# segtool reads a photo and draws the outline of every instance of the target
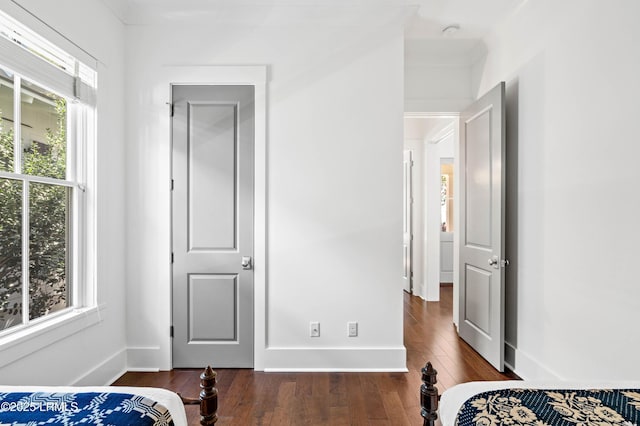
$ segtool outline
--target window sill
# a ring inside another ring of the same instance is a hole
[[[101,305],[88,308],[75,309],[65,314],[15,332],[0,338],[0,368],[63,339],[82,330],[101,322],[102,311],[105,309],[105,305]]]

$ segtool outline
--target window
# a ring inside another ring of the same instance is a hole
[[[94,69],[82,63],[7,16],[0,14],[0,337],[93,303],[83,262],[88,232],[83,226],[87,210],[85,192],[87,185],[88,152],[94,110],[97,75]]]

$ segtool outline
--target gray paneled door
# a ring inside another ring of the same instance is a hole
[[[172,278],[173,367],[181,367],[252,368],[254,350],[253,307],[253,216],[254,86],[172,85],[172,201],[173,273]]]
[[[460,119],[460,261],[460,304],[459,335],[499,371],[504,371],[504,267],[508,264],[504,257],[505,216],[505,113],[504,104],[505,84],[501,83],[463,112]]]

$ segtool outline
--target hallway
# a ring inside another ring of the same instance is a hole
[[[452,286],[442,286],[441,291],[441,302],[426,302],[419,298],[405,294],[404,322],[405,344],[407,351],[407,366],[411,372],[418,373],[427,361],[431,361],[438,372],[438,387],[441,392],[456,384],[470,381],[483,380],[504,380],[518,377],[508,373],[502,374],[498,372],[457,335],[455,328],[452,322],[452,299],[453,293]]]

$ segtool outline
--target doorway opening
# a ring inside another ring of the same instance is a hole
[[[404,122],[404,153],[410,152],[412,162],[411,179],[404,179],[411,183],[410,188],[405,185],[404,192],[410,191],[411,211],[405,217],[411,217],[410,229],[412,233],[410,240],[411,246],[404,251],[412,254],[405,261],[405,268],[413,272],[413,294],[429,301],[440,301],[440,289],[441,283],[453,284],[455,280],[454,253],[454,236],[457,211],[455,207],[456,157],[458,130],[458,116],[451,113],[407,113]]]
[[[454,175],[454,158],[450,157],[440,157],[440,222],[441,226],[440,241],[440,275],[439,279],[440,285],[452,285],[453,281],[454,261],[453,262],[454,251],[453,247],[455,227],[453,218],[455,209],[454,206],[455,182]]]

